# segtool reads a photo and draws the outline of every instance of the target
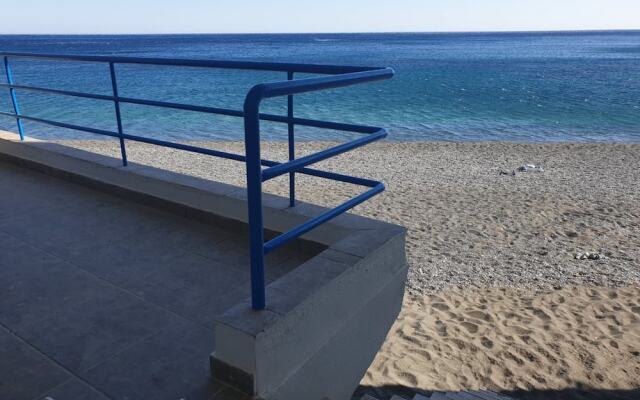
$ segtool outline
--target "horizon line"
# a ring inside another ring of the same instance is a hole
[[[602,29],[567,29],[545,30],[541,29],[527,30],[480,30],[458,31],[376,31],[332,32],[327,31],[307,32],[190,32],[140,33],[142,32],[134,33],[130,32],[126,33],[0,33],[0,36],[126,36],[137,35],[141,36],[182,35],[307,35],[330,34],[338,35],[353,34],[463,34],[517,33],[570,33],[625,32],[639,32],[640,28],[604,28]]]

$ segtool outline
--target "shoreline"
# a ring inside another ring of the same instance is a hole
[[[499,144],[504,145],[537,145],[546,146],[567,145],[571,146],[576,145],[640,145],[640,137],[636,140],[625,141],[609,140],[570,140],[548,141],[525,139],[527,140],[453,140],[431,139],[404,139],[402,140],[388,137],[373,143],[374,145],[387,144],[428,144],[445,145],[458,144],[481,145]],[[31,136],[27,132],[25,137],[32,137],[38,140],[50,142],[67,143],[96,142],[111,142],[116,138],[112,137],[101,137],[95,134],[87,134],[86,137],[78,138],[39,137]],[[186,140],[174,138],[166,138],[164,139],[181,143],[211,143],[230,144],[232,143],[243,144],[245,140],[235,139],[189,140]],[[296,144],[337,144],[347,142],[347,139],[338,141],[331,139],[310,139],[296,138]],[[270,144],[282,144],[287,143],[286,131],[282,139],[265,138],[261,139],[261,143]],[[0,130],[17,135],[13,130],[8,130],[0,129]],[[138,143],[127,139],[126,143]]]

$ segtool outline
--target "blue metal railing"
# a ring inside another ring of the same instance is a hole
[[[7,83],[0,86],[9,90],[14,113],[0,112],[0,115],[16,119],[21,140],[24,140],[23,120],[64,128],[113,137],[119,140],[123,165],[127,166],[126,140],[140,142],[239,161],[246,162],[250,243],[252,305],[255,310],[265,309],[265,283],[264,256],[277,248],[356,206],[384,190],[384,185],[377,181],[309,168],[310,165],[386,137],[385,129],[369,126],[294,117],[294,95],[304,93],[382,80],[391,78],[395,72],[389,68],[379,68],[327,65],[231,61],[61,55],[0,52],[4,60]],[[116,69],[116,64],[137,64],[163,66],[210,68],[287,72],[287,81],[259,84],[253,87],[246,96],[243,111],[237,110],[134,98],[119,96]],[[245,156],[238,154],[124,133],[120,107],[123,103],[207,113],[244,118],[245,132]],[[285,174],[289,174],[289,202],[291,207],[295,206],[295,173],[304,174],[367,187],[367,191],[285,233],[278,236],[265,243],[262,209],[262,183],[266,181]],[[113,95],[103,95],[15,84],[9,58],[40,60],[108,63]],[[116,132],[77,125],[24,115],[20,112],[17,91],[28,91],[114,102],[117,127]],[[366,134],[363,137],[301,158],[295,159],[295,125]],[[288,161],[283,163],[262,159],[260,149],[260,120],[287,124],[288,140]],[[264,99],[287,96],[287,116],[260,113],[260,104]],[[326,76],[294,80],[294,73],[321,74]]]

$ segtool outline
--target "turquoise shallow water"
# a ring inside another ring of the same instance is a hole
[[[640,31],[621,32],[432,34],[203,35],[99,36],[0,36],[0,51],[224,59],[389,66],[397,70],[393,81],[296,97],[296,116],[379,125],[389,128],[391,140],[475,140],[640,142]],[[286,79],[281,73],[129,66],[118,66],[121,95],[240,109],[247,90],[255,83]],[[238,119],[128,105],[123,105],[124,129],[129,133],[181,140],[238,139],[242,137],[242,121]],[[110,94],[109,70],[103,65],[20,61],[13,61],[16,83]],[[115,130],[113,106],[107,102],[56,97],[48,95],[19,92],[19,99],[25,114],[107,129]],[[27,133],[42,137],[75,138],[96,138],[88,134],[54,129],[28,122]],[[297,134],[304,139],[338,139],[346,136],[327,131],[302,129]],[[266,123],[262,129],[265,139],[285,139],[284,126]],[[265,112],[285,113],[285,101],[272,100],[265,102]],[[8,94],[0,94],[0,110],[9,111],[11,107]],[[0,116],[0,128],[15,130],[14,121]]]

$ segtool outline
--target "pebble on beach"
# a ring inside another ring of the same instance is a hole
[[[586,253],[576,253],[573,257],[577,260],[599,260],[603,258],[602,254],[596,253],[584,252]]]

